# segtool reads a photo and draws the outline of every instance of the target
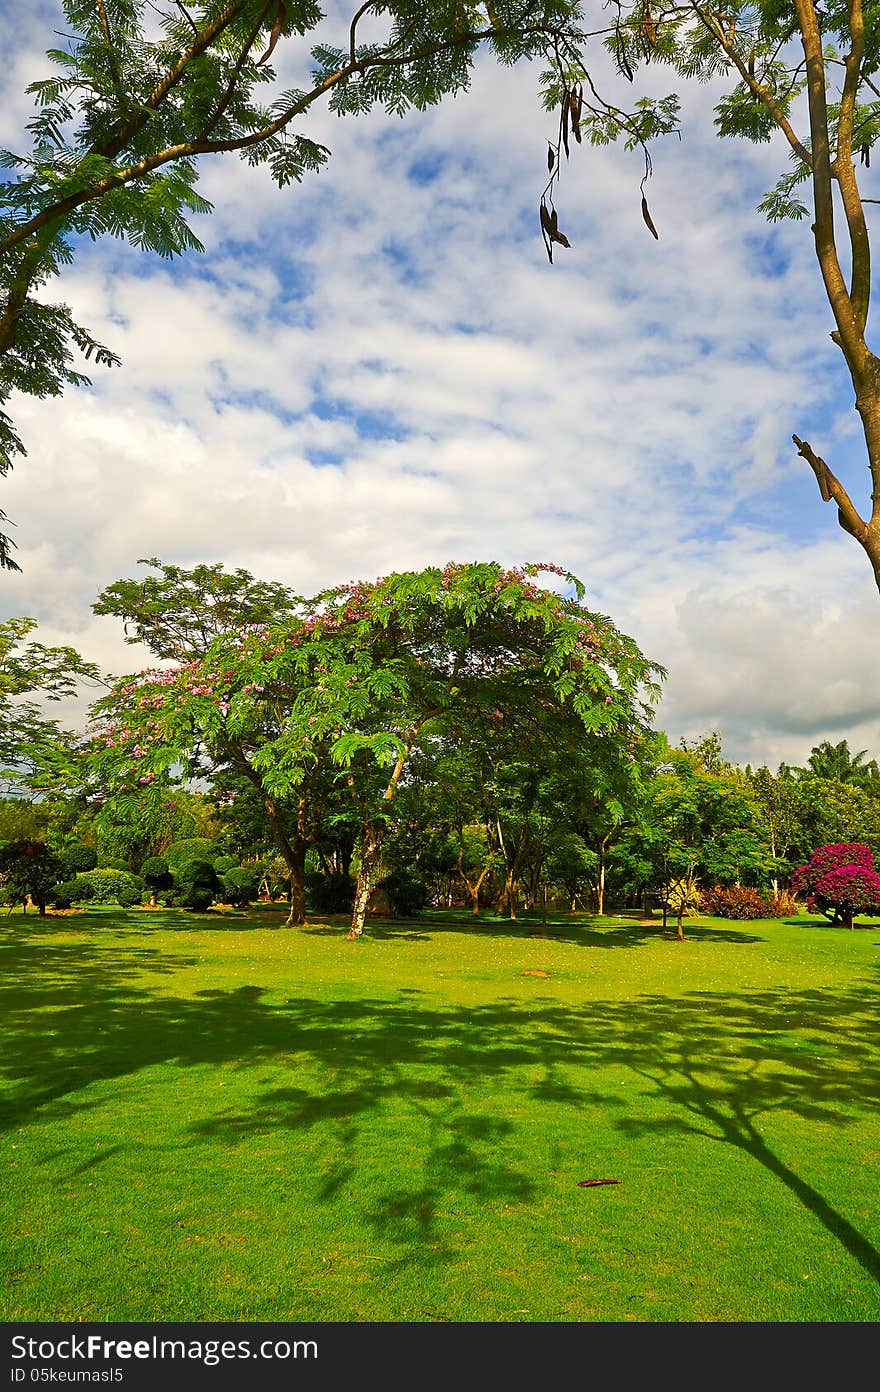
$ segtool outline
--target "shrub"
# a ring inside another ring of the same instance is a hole
[[[142,885],[140,879],[127,870],[121,870],[110,867],[99,867],[77,876],[75,881],[77,896],[73,903],[84,902],[90,900],[100,903],[120,903],[120,892],[135,889],[139,903]]]
[[[131,873],[129,863],[121,857],[108,858],[100,868],[118,872]]]
[[[140,887],[132,884],[133,885],[121,885],[117,893],[117,901],[121,907],[130,908],[140,904],[142,899],[142,891]]]
[[[141,867],[141,877],[150,892],[151,902],[154,907],[157,903],[159,890],[169,890],[174,883],[166,860],[159,856],[153,856],[144,861]]]
[[[175,872],[175,880],[178,902],[184,907],[192,910],[203,911],[209,907],[220,889],[220,883],[212,864],[204,859],[192,859],[182,864]]]
[[[349,913],[353,907],[356,882],[351,876],[341,873],[326,874],[315,872],[307,876],[307,891],[312,906],[318,913]]]
[[[795,893],[805,898],[815,893],[819,880],[832,871],[847,866],[857,866],[869,870],[873,869],[873,857],[869,847],[860,843],[831,843],[819,847],[813,852],[808,862],[796,869],[792,876],[792,888]]]
[[[76,887],[76,880],[72,879],[55,886],[50,895],[48,901],[51,906],[57,909],[68,909],[73,906]]]
[[[424,909],[427,898],[427,888],[424,882],[405,869],[391,872],[381,883],[381,887],[386,893],[391,913],[398,917],[416,917]]]
[[[73,842],[61,849],[60,854],[66,878],[70,881],[79,873],[91,870],[97,865],[98,857],[95,849],[81,842]]]
[[[880,912],[880,876],[873,870],[860,865],[851,864],[839,867],[830,871],[819,880],[813,893],[808,900],[808,908],[812,911],[822,913],[834,923],[841,922],[852,928],[855,914]]]
[[[219,875],[223,875],[231,870],[239,868],[239,862],[232,856],[224,855],[214,859],[213,863],[215,869]]]
[[[873,857],[869,847],[861,843],[829,843],[816,849],[806,864],[799,867],[792,876],[792,888],[799,894],[806,896],[808,910],[821,913],[833,923],[846,923],[852,929],[854,914],[880,912],[880,877],[873,869]]]
[[[796,895],[791,890],[780,890],[773,893],[768,900],[771,910],[767,917],[782,918],[792,916],[799,912],[801,905]]]
[[[742,920],[750,920],[781,916],[774,912],[772,900],[766,897],[757,889],[744,886],[716,886],[702,893],[702,904],[705,912],[713,916],[729,919]]]
[[[244,907],[257,897],[258,891],[258,877],[255,870],[239,866],[235,866],[219,876],[225,902],[235,906]]]

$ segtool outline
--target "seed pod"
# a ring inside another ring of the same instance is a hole
[[[651,217],[646,198],[643,194],[641,202],[641,209],[643,218],[647,227],[655,239],[659,239],[659,235]]]

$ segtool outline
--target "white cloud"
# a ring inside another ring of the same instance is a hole
[[[811,473],[794,454],[789,435],[814,430],[817,448],[859,450],[827,337],[827,317],[805,227],[784,227],[769,244],[754,207],[786,153],[715,141],[704,88],[689,100],[699,123],[658,151],[648,197],[661,240],[651,239],[639,215],[639,160],[615,150],[577,149],[558,192],[560,220],[574,243],[548,266],[536,223],[550,121],[537,107],[535,73],[482,66],[474,91],[422,116],[341,121],[317,111],[307,126],[335,150],[329,168],[300,187],[279,192],[262,172],[232,161],[206,166],[203,188],[218,210],[199,227],[209,255],[170,268],[113,243],[85,250],[62,284],[64,299],[124,359],[121,369],[96,375],[95,390],[15,407],[30,453],[3,487],[3,507],[17,520],[22,575],[2,578],[4,612],[36,614],[46,641],[70,640],[117,672],[138,661],[113,624],[89,614],[97,590],[152,555],[183,564],[219,559],[308,592],[328,583],[452,559],[557,560],[585,578],[592,598],[671,671],[659,720],[674,738],[720,727],[734,757],[802,761],[815,741],[832,734],[878,750],[877,594],[859,551],[819,509]],[[9,90],[22,75],[13,53]],[[32,65],[33,34],[19,62]]]

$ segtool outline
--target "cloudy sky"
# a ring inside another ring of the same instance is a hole
[[[0,486],[0,505],[14,520],[21,575],[0,574],[0,615],[34,615],[43,641],[67,641],[116,674],[140,664],[115,622],[90,613],[97,591],[150,556],[184,565],[217,560],[308,592],[332,583],[451,560],[555,561],[585,580],[590,605],[608,613],[670,672],[657,722],[674,740],[720,729],[729,756],[745,762],[802,762],[823,737],[880,753],[880,599],[861,550],[841,531],[791,442],[792,431],[809,439],[864,504],[870,487],[849,385],[834,347],[806,222],[770,229],[754,208],[787,162],[785,149],[715,139],[709,88],[687,93],[682,137],[658,145],[648,193],[659,242],[640,219],[639,156],[576,146],[558,197],[560,224],[573,244],[548,263],[536,221],[553,121],[539,107],[536,69],[505,70],[481,61],[471,91],[425,114],[344,119],[317,111],[301,129],[334,151],[326,170],[283,192],[234,157],[204,166],[200,190],[216,207],[196,225],[207,252],[170,264],[108,241],[84,247],[56,293],[124,362],[58,402],[15,401],[13,410],[29,454]],[[26,83],[49,70],[43,54],[64,27],[60,3],[0,1],[0,145],[25,147]],[[348,34],[343,8],[331,3],[324,34]],[[651,91],[671,90],[670,75],[655,74]]]

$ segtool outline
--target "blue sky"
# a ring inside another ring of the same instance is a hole
[[[122,356],[123,366],[57,402],[20,402],[15,413],[30,454],[2,485],[2,506],[16,521],[22,575],[2,577],[2,613],[36,616],[45,641],[65,639],[118,673],[138,660],[113,623],[90,615],[96,592],[150,554],[184,565],[219,559],[306,591],[339,581],[454,559],[554,560],[583,577],[591,604],[608,613],[671,673],[657,721],[675,739],[719,728],[732,758],[800,762],[822,737],[880,752],[879,599],[863,555],[820,502],[812,474],[791,445],[792,431],[807,437],[865,502],[867,476],[849,384],[834,345],[806,223],[767,227],[754,207],[788,160],[784,149],[715,139],[708,88],[687,93],[682,138],[658,146],[647,192],[660,240],[651,239],[639,215],[641,159],[617,149],[576,148],[558,195],[560,223],[573,243],[548,265],[536,219],[553,122],[539,106],[536,69],[503,70],[481,61],[471,92],[404,121],[378,112],[352,122],[316,111],[304,130],[334,151],[327,169],[286,191],[234,158],[205,166],[200,191],[215,203],[215,215],[197,222],[207,252],[169,265],[113,242],[87,246],[54,293]],[[48,2],[23,9],[0,0],[0,35],[6,55],[0,97],[0,143],[20,148],[30,108],[22,87],[47,69],[40,51],[55,41],[61,8]],[[348,31],[342,7],[331,7],[328,32]]]

